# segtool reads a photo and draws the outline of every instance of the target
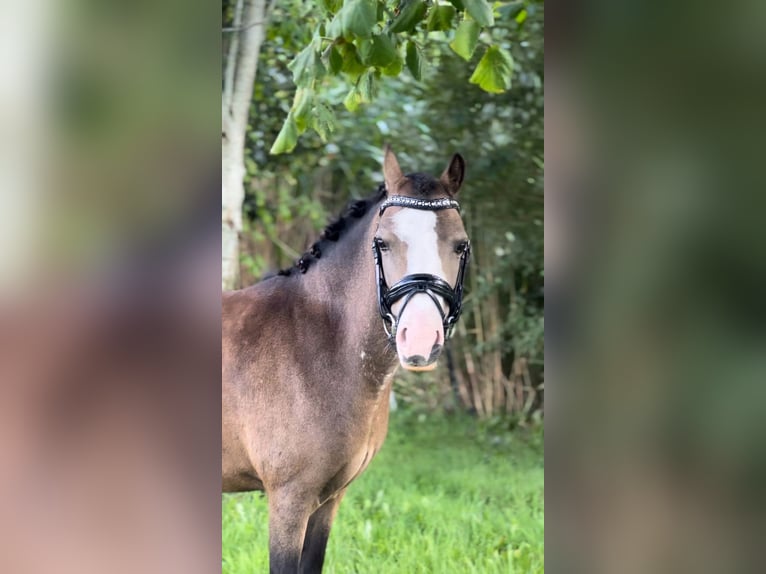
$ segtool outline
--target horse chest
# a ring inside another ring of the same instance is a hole
[[[354,433],[346,434],[346,442],[344,450],[346,454],[345,461],[340,469],[326,484],[323,490],[323,498],[330,497],[342,490],[363,473],[382,446],[386,436],[388,419],[388,406],[386,397],[385,404],[381,403],[373,412],[369,420],[369,426],[363,430],[359,429]]]
[[[321,498],[330,498],[347,487],[352,482],[360,476],[367,468],[374,457],[380,449],[381,444],[376,441],[369,441],[356,451],[349,457],[347,462],[343,467],[325,486]]]

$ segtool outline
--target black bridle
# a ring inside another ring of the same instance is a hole
[[[401,316],[406,306],[416,294],[423,293],[429,296],[437,307],[442,318],[445,340],[450,338],[462,310],[463,285],[466,266],[470,257],[470,242],[466,242],[465,247],[461,253],[458,273],[454,289],[443,279],[435,275],[423,273],[407,275],[390,287],[386,283],[381,254],[381,240],[376,237],[373,241],[372,249],[375,263],[378,303],[386,334],[390,342],[395,345],[398,317],[393,314],[392,307],[400,298],[404,300],[398,316]],[[382,216],[386,208],[394,206],[431,211],[450,209],[460,210],[459,203],[453,199],[445,198],[430,200],[413,198],[404,196],[391,196],[381,204],[378,216]],[[443,298],[448,307],[446,313],[439,302],[438,297]]]

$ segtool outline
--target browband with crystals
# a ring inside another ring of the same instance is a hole
[[[420,199],[404,196],[399,196],[395,195],[387,198],[381,205],[379,215],[382,215],[386,208],[395,206],[425,210],[429,210],[433,211],[445,209],[456,209],[460,211],[459,203],[456,200],[448,198],[442,198],[429,200],[427,199]]]

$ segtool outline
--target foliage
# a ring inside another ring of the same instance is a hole
[[[496,18],[510,20],[512,14],[527,13],[523,2],[492,3],[487,0],[453,0],[449,2],[434,0],[323,0],[312,10],[311,5],[295,2],[285,4],[285,12],[300,15],[300,26],[305,37],[301,47],[288,66],[295,86],[294,98],[270,151],[274,154],[289,152],[295,148],[300,135],[310,128],[325,142],[334,128],[336,119],[333,108],[339,104],[332,96],[333,88],[342,85],[346,94],[341,100],[349,111],[356,111],[360,105],[373,101],[388,77],[400,77],[405,67],[415,80],[420,81],[435,44],[446,44],[465,60],[470,60],[475,51],[484,44],[483,55],[476,66],[470,81],[488,92],[501,93],[510,88],[513,60],[506,46],[491,33],[496,27]]]
[[[263,272],[288,265],[316,238],[318,231],[350,199],[370,195],[381,180],[382,145],[391,143],[405,171],[441,172],[452,152],[461,151],[468,163],[465,187],[459,197],[474,248],[466,288],[465,311],[452,345],[454,385],[444,361],[436,377],[402,379],[397,395],[430,409],[465,408],[487,418],[499,413],[526,416],[542,406],[543,328],[543,7],[535,2],[521,2],[482,35],[511,55],[514,65],[513,87],[501,94],[488,93],[468,82],[484,53],[476,49],[467,67],[462,55],[442,42],[412,49],[422,56],[422,77],[419,82],[410,74],[401,74],[395,83],[380,83],[377,98],[355,114],[341,108],[335,116],[331,143],[324,143],[316,132],[305,132],[291,154],[269,155],[269,150],[297,94],[289,64],[310,36],[285,7],[276,7],[263,49],[254,94],[248,140],[246,213],[249,227],[244,236],[243,284],[254,282]],[[328,78],[325,96],[333,107],[341,105],[349,90],[340,80]]]
[[[382,573],[421,572],[542,573],[544,569],[544,476],[542,462],[542,433],[539,427],[511,432],[499,424],[480,423],[467,417],[415,416],[399,412],[392,415],[391,428],[386,444],[365,473],[351,485],[339,511],[328,546],[326,570],[333,573],[371,572]],[[224,495],[222,534],[224,552],[222,572],[228,574],[268,571],[267,501],[259,494]]]

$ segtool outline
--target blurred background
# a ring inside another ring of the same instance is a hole
[[[220,366],[219,103],[220,51],[218,7],[179,1],[145,2],[70,0],[63,2],[34,0],[24,3],[0,2],[0,501],[0,571],[9,573],[210,572],[220,567]]]
[[[547,2],[546,180],[547,361],[546,480],[548,566],[557,572],[754,572],[763,570],[764,505],[766,356],[765,273],[763,145],[765,37],[766,3],[610,2]]]

